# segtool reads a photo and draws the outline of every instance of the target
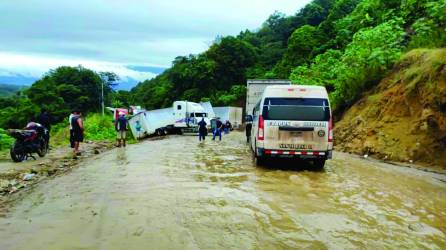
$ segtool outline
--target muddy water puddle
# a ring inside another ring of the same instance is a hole
[[[0,218],[0,249],[7,249],[183,249],[280,249],[299,248],[322,249],[350,249],[354,248],[385,249],[411,248],[442,249],[446,248],[446,185],[426,175],[416,175],[385,166],[339,154],[329,162],[323,172],[308,171],[285,160],[262,168],[256,167],[241,133],[233,133],[224,137],[222,142],[208,140],[204,143],[198,143],[197,138],[176,136],[113,150],[96,157],[71,173],[40,185],[25,199],[15,204],[6,218]]]

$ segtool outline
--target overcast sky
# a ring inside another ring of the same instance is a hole
[[[139,80],[152,77],[157,69],[140,67],[144,66],[168,67],[176,56],[201,53],[206,50],[217,35],[237,35],[242,29],[256,30],[275,10],[292,15],[310,0],[146,0],[78,0],[74,1],[56,0],[0,0],[0,76],[18,74],[37,77],[52,68],[62,65],[82,65],[98,70],[112,70],[121,75]],[[130,65],[139,67],[126,67]]]

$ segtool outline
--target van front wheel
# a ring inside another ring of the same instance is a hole
[[[325,165],[325,161],[327,160],[323,159],[317,159],[315,160],[314,160],[313,164],[315,169],[317,170],[321,170],[323,169]]]

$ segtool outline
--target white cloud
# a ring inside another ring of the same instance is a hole
[[[39,77],[50,69],[63,65],[82,65],[98,71],[113,71],[124,77],[128,76],[140,80],[154,76],[149,73],[139,72],[127,69],[122,65],[153,65],[170,66],[175,57],[203,52],[218,35],[237,35],[241,30],[259,28],[269,15],[276,10],[292,15],[311,0],[304,0],[151,0],[82,0],[72,1],[50,0],[0,0],[0,72],[18,73],[30,76]]]
[[[55,58],[35,56],[4,53],[0,53],[0,76],[9,76],[13,75],[12,72],[20,74],[27,77],[39,78],[50,69],[54,69],[60,66],[76,66],[80,65],[98,72],[103,71],[108,71],[113,72],[124,78],[131,78],[140,81],[154,77],[155,73],[145,72],[141,72],[129,69],[124,65],[116,63],[87,60],[72,60],[60,58]]]
[[[0,47],[2,51],[15,52],[22,54],[32,53],[87,58],[91,60],[108,61],[137,64],[154,64],[169,65],[175,56],[199,53],[206,49],[207,45],[218,35],[237,35],[241,30],[258,28],[275,9],[291,15],[311,0],[204,0],[166,0],[162,1],[154,0],[85,0],[71,1],[49,0],[1,0],[0,5],[2,12],[0,16]]]

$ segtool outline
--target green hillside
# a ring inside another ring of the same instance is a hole
[[[338,150],[372,156],[381,159],[397,161],[439,166],[446,170],[446,48],[441,49],[414,49],[404,55],[396,64],[391,73],[376,86],[369,91],[346,112],[335,126],[336,148]]]
[[[0,97],[5,97],[13,95],[17,92],[24,88],[24,86],[15,85],[5,84],[0,83]]]
[[[244,99],[246,78],[290,78],[295,84],[306,84],[325,85],[330,92],[333,104],[338,113],[351,105],[366,90],[377,84],[388,72],[403,53],[411,49],[424,47],[428,48],[443,47],[446,43],[446,1],[411,0],[407,1],[393,0],[315,0],[292,16],[275,13],[256,31],[242,31],[239,35],[218,38],[208,50],[198,55],[180,56],[173,61],[172,67],[154,79],[142,82],[132,90],[133,101],[149,108],[157,108],[170,105],[173,100],[182,99],[193,101],[211,100],[215,105],[227,105]]]

